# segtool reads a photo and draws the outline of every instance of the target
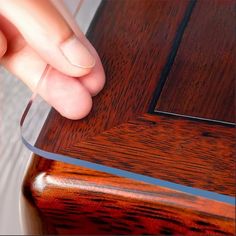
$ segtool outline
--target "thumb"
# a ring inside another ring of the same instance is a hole
[[[0,0],[0,13],[7,19],[16,26],[26,41],[45,61],[56,69],[69,76],[82,76],[89,73],[95,63],[95,60],[88,49],[74,33],[64,18],[51,2],[52,1],[46,0],[35,1],[29,0]]]
[[[5,37],[1,31],[0,32],[0,58],[4,55],[7,49],[7,41]]]

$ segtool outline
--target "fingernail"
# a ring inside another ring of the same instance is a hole
[[[88,50],[79,40],[76,36],[73,36],[60,44],[60,48],[64,56],[66,57],[70,64],[71,64],[74,66],[80,67],[83,68],[92,68],[95,64],[95,60]]]

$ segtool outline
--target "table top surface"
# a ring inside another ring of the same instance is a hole
[[[60,202],[65,199],[64,192],[70,192],[74,196],[68,201],[75,205],[76,191],[84,186],[87,191],[106,191],[105,196],[122,190],[123,196],[129,194],[123,190],[128,188],[134,197],[140,191],[154,201],[157,191],[161,200],[176,205],[189,206],[192,211],[211,212],[206,202],[211,201],[219,211],[211,214],[224,216],[228,212],[228,218],[234,218],[234,209],[227,204],[234,204],[235,188],[235,162],[234,158],[235,136],[235,105],[234,76],[235,72],[234,55],[234,29],[233,22],[235,1],[139,1],[134,1],[103,1],[91,25],[87,35],[100,56],[105,70],[107,82],[103,91],[93,99],[93,110],[86,118],[76,121],[71,121],[61,117],[55,110],[51,111],[36,144],[44,150],[91,163],[90,170],[82,167],[49,160],[35,156],[27,172],[25,183],[39,207],[48,209],[52,195]],[[146,181],[146,184],[139,182],[135,184],[132,180]],[[165,198],[170,195],[174,192],[175,198]],[[134,180],[117,177],[116,175],[127,177]],[[99,169],[97,164],[104,169]]]
[[[201,1],[196,4],[192,1],[168,2],[170,3],[151,1],[147,3],[142,0],[138,6],[134,1],[117,3],[107,2],[100,8],[87,36],[97,49],[102,61],[106,72],[107,82],[104,90],[94,98],[93,110],[86,118],[79,121],[71,121],[63,118],[54,111],[51,112],[38,140],[38,144],[42,149],[105,166],[109,173],[109,167],[123,170],[136,174],[164,180],[179,184],[234,196],[234,173],[232,169],[234,165],[233,148],[235,144],[234,136],[234,88],[233,84],[234,66],[233,53],[234,33],[231,21],[233,17],[232,2],[226,1],[221,3],[215,2]],[[130,10],[118,14],[117,10],[123,7]],[[129,22],[124,18],[123,14],[129,14]],[[106,24],[101,33],[100,26]]]

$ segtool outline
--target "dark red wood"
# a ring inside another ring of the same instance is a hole
[[[50,170],[44,171],[48,166],[48,161],[36,156],[29,170],[38,170],[34,172],[28,172],[24,187],[24,194],[31,202],[31,204],[37,212],[39,218],[41,218],[42,226],[39,232],[43,234],[76,234],[115,235],[119,234],[134,235],[165,235],[169,234],[180,235],[233,235],[235,227],[235,211],[234,206],[219,202],[206,199],[165,188],[154,186],[107,174],[57,162],[50,166]],[[35,213],[30,217],[35,217]],[[34,231],[28,231],[29,234]],[[37,171],[41,168],[41,172]]]
[[[235,128],[196,122],[197,121],[185,120],[175,117],[151,115],[147,114],[136,118],[93,137],[82,141],[74,142],[74,144],[66,147],[63,144],[59,152],[64,154],[92,162],[133,172],[189,186],[234,196],[236,183],[234,170],[235,164]]]
[[[91,27],[88,36],[100,55],[106,72],[107,82],[105,88],[94,100],[93,110],[85,119],[78,121],[70,121],[62,117],[54,111],[51,112],[43,128],[37,143],[43,149],[68,155],[182,184],[233,196],[235,195],[235,171],[234,160],[235,132],[234,127],[184,119],[180,117],[174,117],[151,115],[147,113],[168,58],[172,50],[176,36],[189,8],[190,1],[110,0],[103,3]],[[39,222],[38,232],[46,234],[165,234],[190,235],[205,234],[233,235],[235,230],[235,206],[157,186],[154,186],[79,167],[48,160],[34,156],[26,174],[23,186],[23,192],[27,205],[36,212],[37,218],[34,222]],[[217,1],[217,7],[224,11],[226,2]],[[215,116],[215,110],[210,109],[209,114]],[[180,46],[186,44],[184,37]],[[202,92],[212,94],[206,89]],[[227,78],[224,83],[229,84]]]
[[[235,83],[236,67],[235,58],[236,54],[235,47],[235,25],[231,23],[235,20],[235,7],[236,5],[234,0],[198,0],[187,27],[183,36],[182,41],[169,76],[166,82],[156,107],[157,110],[185,115],[230,122],[236,122],[235,113]]]
[[[53,112],[47,122],[38,142],[41,147],[48,150],[56,151],[63,146],[73,145],[73,143],[86,139],[127,121],[147,111],[150,103],[153,97],[153,93],[159,81],[161,72],[165,64],[173,42],[176,32],[188,6],[189,0],[174,1],[138,0],[132,0],[128,1],[124,0],[112,0],[106,1],[98,13],[88,33],[88,37],[98,52],[103,63],[106,74],[106,82],[105,89],[93,99],[93,110],[85,119],[77,121],[70,121],[63,118],[58,114]]]

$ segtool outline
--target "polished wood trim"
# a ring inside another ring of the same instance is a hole
[[[38,214],[43,224],[42,231],[45,234],[103,234],[101,235],[110,234],[114,235],[121,234],[129,234],[142,235],[146,234],[165,235],[168,233],[186,235],[197,235],[201,234],[216,235],[233,235],[235,227],[235,210],[234,206],[184,193],[123,178],[112,175],[54,161],[50,168],[47,172],[43,172],[48,165],[48,161],[44,160],[40,157],[35,156],[33,162],[30,167],[31,170],[39,165],[42,171],[35,172],[26,178],[24,185],[24,194],[27,199],[33,199],[32,203],[38,211]]]
[[[88,36],[100,55],[106,72],[107,82],[105,88],[94,100],[93,110],[85,119],[78,121],[70,121],[62,117],[53,110],[50,114],[38,140],[37,145],[45,150],[72,156],[154,177],[194,187],[234,196],[234,166],[233,153],[235,142],[234,127],[183,119],[178,117],[159,116],[147,114],[155,91],[175,40],[179,28],[189,11],[189,7],[192,1],[121,0],[106,1],[100,9],[89,31]],[[23,192],[25,197],[36,210],[41,220],[44,234],[168,234],[190,235],[205,234],[233,235],[235,228],[235,206],[170,189],[146,184],[108,174],[34,156],[24,181]]]

